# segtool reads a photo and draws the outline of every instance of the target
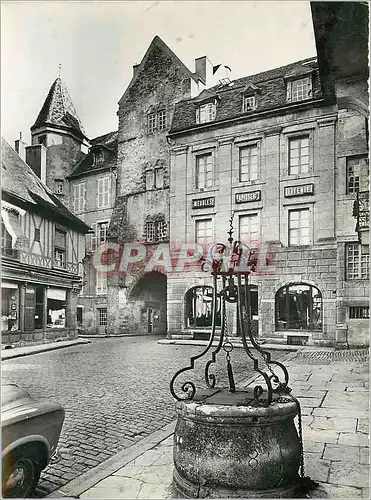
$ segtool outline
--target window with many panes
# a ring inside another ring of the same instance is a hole
[[[56,227],[54,234],[54,267],[66,268],[66,232],[62,229]]]
[[[165,110],[161,110],[157,112],[158,130],[164,130],[166,127],[166,115]]]
[[[239,151],[239,172],[240,182],[250,181],[258,179],[258,145],[251,145],[249,146],[241,147]]]
[[[358,243],[351,243],[346,245],[346,276],[348,280],[359,279],[369,279],[369,253],[363,253],[361,249],[361,245]]]
[[[107,241],[107,235],[109,224],[109,223],[110,222],[107,221],[103,222],[97,223],[97,240],[99,246]]]
[[[196,156],[196,189],[204,189],[209,188],[213,186],[213,162],[212,153],[209,153]]]
[[[103,150],[98,150],[93,153],[93,165],[99,165],[103,163],[104,159],[104,155]]]
[[[162,218],[158,218],[157,220],[148,220],[145,224],[145,239],[147,243],[155,243],[169,240],[168,239],[168,225],[166,221]]]
[[[213,227],[212,218],[206,219],[195,220],[195,233],[196,243],[202,245],[207,246],[213,243]]]
[[[107,326],[107,308],[100,308],[98,309],[99,315],[99,326]]]
[[[256,107],[256,97],[254,96],[243,96],[243,112],[251,111],[255,109]]]
[[[64,183],[63,179],[56,179],[55,182],[55,192],[58,194],[63,194],[64,192]]]
[[[289,210],[288,242],[289,246],[296,245],[308,245],[311,243],[310,232],[310,209],[300,209],[298,210]]]
[[[295,175],[307,173],[309,172],[309,136],[306,135],[301,137],[297,137],[289,139],[289,175]]]
[[[288,81],[287,84],[287,100],[290,102],[296,102],[308,99],[312,97],[312,79],[309,75],[309,77],[302,78]]]
[[[104,272],[98,272],[97,270],[96,277],[96,293],[97,295],[106,294],[107,292],[107,274]]]
[[[85,182],[81,182],[81,183],[74,185],[74,212],[76,213],[81,212],[85,210],[86,200],[86,186]]]
[[[166,241],[168,238],[167,226],[167,222],[163,220],[158,220],[156,224],[157,241]]]
[[[349,318],[352,319],[369,319],[370,317],[369,310],[369,306],[350,306],[349,309]]]
[[[151,134],[152,133],[156,130],[156,113],[149,113],[147,116],[147,133]]]
[[[101,178],[100,177],[97,181],[97,207],[100,208],[105,208],[109,207],[110,203],[110,179],[109,175]]]
[[[258,243],[259,238],[260,234],[259,221],[259,214],[250,214],[248,215],[241,215],[239,218],[239,239],[241,242],[251,246],[251,244]]]
[[[363,191],[368,189],[368,160],[366,156],[361,156],[357,157],[353,157],[347,158],[346,162],[347,174],[347,194]]]
[[[154,221],[148,221],[150,222],[146,222],[146,234],[145,236],[146,242],[150,243],[155,242],[156,238],[156,226]]]
[[[199,107],[196,111],[196,123],[199,124],[210,122],[215,120],[216,116],[216,103],[214,102],[209,102],[211,103],[204,104],[200,106]]]

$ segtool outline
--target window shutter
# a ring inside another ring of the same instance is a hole
[[[287,84],[286,93],[286,99],[287,101],[291,101],[291,93],[292,83],[291,81],[287,81],[286,86]]]
[[[94,232],[94,234],[91,234],[91,246],[90,250],[93,251],[95,251],[97,247],[97,223],[93,223],[92,226],[92,228]]]
[[[79,192],[78,191],[78,185],[74,185],[74,194],[73,198],[74,198],[73,202],[74,212],[77,212],[78,210],[79,197],[78,196]]]
[[[196,113],[196,124],[199,124],[200,122],[200,108],[197,108]]]
[[[82,185],[82,206],[81,210],[85,210],[86,208],[86,184],[85,181]]]
[[[103,189],[102,183],[102,179],[97,179],[97,192],[98,196],[97,203],[98,208],[100,208],[102,205]]]
[[[312,97],[312,78],[310,77],[308,77],[308,84],[307,82],[308,88],[307,86],[308,90],[308,97]]]

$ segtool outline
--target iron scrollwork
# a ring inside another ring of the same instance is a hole
[[[170,384],[170,392],[176,400],[192,400],[196,393],[196,385],[190,381],[184,382],[181,386],[181,393],[177,394],[174,388],[175,382],[181,374],[194,369],[196,361],[206,355],[212,348],[216,339],[216,320],[218,305],[220,300],[221,322],[220,335],[217,344],[211,352],[211,358],[206,363],[204,373],[206,386],[211,389],[216,387],[216,375],[210,372],[211,367],[216,363],[217,356],[223,348],[226,354],[228,379],[229,379],[229,392],[236,392],[230,354],[234,347],[229,338],[228,333],[227,303],[236,306],[238,325],[244,350],[253,365],[254,371],[261,376],[265,389],[258,383],[252,390],[253,395],[248,404],[260,406],[269,406],[273,400],[273,395],[282,396],[289,394],[291,390],[288,385],[289,377],[287,369],[281,362],[272,360],[270,352],[264,349],[254,336],[251,327],[251,305],[250,300],[249,277],[255,270],[257,260],[256,253],[248,249],[248,255],[244,255],[242,242],[233,240],[233,214],[230,221],[229,239],[230,248],[228,256],[226,244],[216,244],[212,250],[212,260],[202,262],[203,270],[210,270],[213,278],[212,315],[212,324],[210,337],[206,348],[199,354],[190,358],[190,365],[178,370],[173,377]],[[278,367],[282,371],[283,380],[274,372],[273,367]],[[261,366],[262,361],[266,367]]]

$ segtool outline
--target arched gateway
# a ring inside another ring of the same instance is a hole
[[[137,330],[144,334],[166,334],[167,328],[167,279],[165,275],[157,272],[152,272],[144,275],[136,282],[129,296],[129,302],[133,304],[133,311],[134,321]]]

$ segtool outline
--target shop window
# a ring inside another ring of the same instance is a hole
[[[5,224],[2,221],[1,226],[1,253],[3,256],[12,257],[18,257],[18,253],[17,249],[13,248],[13,243],[12,238],[10,234],[6,228]]]
[[[249,145],[251,146],[241,147],[239,151],[239,170],[240,182],[252,181],[258,179],[258,145]]]
[[[297,210],[290,210],[289,213],[288,241],[289,246],[293,246],[300,245],[304,246],[306,245],[310,245],[311,241],[310,234],[310,213],[309,209],[301,209]]]
[[[293,284],[285,286],[278,290],[275,300],[276,320],[276,330],[303,330],[322,331],[322,297],[321,292],[315,287],[304,283],[302,284]]]
[[[47,289],[47,328],[66,328],[66,290],[62,289],[52,288]]]
[[[185,300],[186,326],[190,328],[210,328],[212,325],[212,315],[213,291],[212,287],[207,286],[193,287],[186,293]],[[220,300],[218,297],[217,303],[216,326],[221,326]]]
[[[107,308],[100,308],[99,310],[98,308],[99,318],[99,326],[107,326]]]
[[[1,287],[1,300],[2,304],[1,321],[1,332],[16,331],[19,329],[19,294],[18,285],[11,283],[2,282]]]
[[[369,280],[369,254],[361,252],[361,245],[358,243],[351,243],[346,245],[346,276],[347,280],[351,280],[362,279]]]
[[[54,241],[54,267],[66,268],[66,233],[63,229],[55,228]]]
[[[310,136],[306,135],[301,137],[297,137],[289,139],[289,175],[295,175],[304,174],[309,172],[309,137]]]
[[[200,189],[202,190],[213,186],[213,172],[212,157],[212,153],[206,153],[208,154],[196,155],[196,189]]]

